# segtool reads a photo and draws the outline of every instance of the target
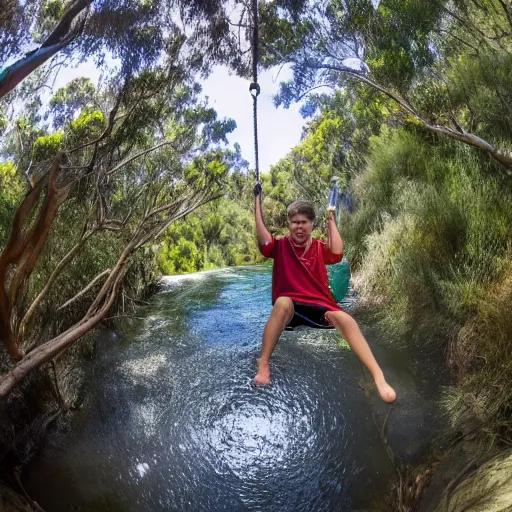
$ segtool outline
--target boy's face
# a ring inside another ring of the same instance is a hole
[[[301,214],[297,214],[289,219],[289,225],[290,237],[295,244],[299,245],[303,245],[307,242],[311,235],[313,228],[313,222],[304,215]]]

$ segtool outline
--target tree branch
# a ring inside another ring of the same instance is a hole
[[[171,223],[181,219],[202,205],[224,196],[220,194],[207,198],[204,193],[202,198],[198,200],[192,205],[189,204],[185,209],[174,213],[171,217],[167,219],[161,224],[157,224],[150,232],[143,236],[136,246],[136,250],[149,242],[156,239],[168,228]]]
[[[67,10],[58,24],[39,49],[29,53],[4,70],[0,74],[0,99],[13,89],[26,77],[68,44],[82,32],[84,23],[80,23],[75,29],[72,29],[72,23],[79,14],[92,3],[92,0],[75,0]]]
[[[116,263],[96,297],[87,310],[86,317],[95,315],[100,304],[103,298],[116,281],[118,273],[123,268],[128,257],[133,253],[135,247],[134,238],[134,237],[130,240],[123,250]]]
[[[0,75],[0,99],[6,95],[31,73],[52,57],[59,51],[66,46],[69,42],[64,42],[50,47],[41,48],[35,52],[24,57],[5,69]]]
[[[16,307],[19,299],[22,295],[25,289],[25,285],[31,274],[38,260],[40,254],[44,246],[55,217],[60,206],[67,196],[70,190],[69,186],[57,187],[57,180],[60,173],[60,165],[62,154],[55,159],[46,189],[46,197],[33,227],[27,233],[25,237],[26,242],[25,247],[19,259],[17,268],[11,280],[9,288],[9,296],[12,307]]]
[[[71,149],[66,153],[72,154],[92,145],[96,145],[110,135],[112,131],[115,121],[119,119],[123,117],[122,115],[116,120],[116,115],[119,109],[122,97],[122,94],[119,94],[116,99],[116,101],[111,111],[110,111],[107,125],[105,129],[100,136],[93,140]]]
[[[156,150],[164,146],[173,144],[174,141],[164,141],[146,150],[141,151],[138,153],[130,157],[125,159],[110,170],[105,175],[109,176],[131,162],[138,158]]]
[[[106,269],[95,277],[90,283],[73,297],[60,306],[57,311],[59,311],[67,307],[78,299],[86,293],[104,276],[110,273],[112,269]]]
[[[25,376],[69,347],[82,336],[98,325],[106,315],[113,304],[118,290],[126,272],[126,269],[121,267],[113,280],[112,285],[108,292],[104,296],[105,299],[101,307],[92,315],[87,314],[78,322],[63,333],[41,345],[28,354],[10,371],[3,375],[0,379],[0,398],[4,398],[10,393],[17,383],[21,381]]]
[[[57,25],[44,42],[41,47],[45,47],[52,46],[60,42],[67,37],[72,28],[72,24],[76,17],[93,2],[90,0],[75,0],[68,8]]]
[[[392,100],[408,113],[426,129],[433,132],[464,143],[484,151],[507,170],[508,174],[512,176],[512,154],[508,154],[503,151],[498,149],[487,141],[473,134],[467,132],[459,126],[460,130],[454,130],[444,126],[431,124],[420,116],[411,105],[397,95],[350,68],[343,66],[337,66],[326,64],[317,64],[313,66],[317,69],[324,69],[337,71],[348,74],[352,76],[361,82],[366,84],[384,94]]]
[[[38,200],[41,193],[43,185],[41,181],[27,195],[19,207],[14,218],[10,235],[8,240],[0,256],[0,336],[12,360],[17,360],[21,359],[22,355],[17,346],[12,329],[11,322],[12,305],[7,294],[7,288],[8,270],[11,264],[16,264],[20,258],[27,241],[22,236],[22,231],[26,220],[29,216]]]
[[[45,285],[30,306],[20,323],[19,332],[22,333],[32,316],[34,312],[48,292],[55,281],[62,271],[78,252],[80,249],[93,234],[98,231],[99,227],[85,232],[80,239],[75,245],[59,262],[48,279]]]

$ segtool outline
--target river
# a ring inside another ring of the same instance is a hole
[[[165,278],[163,288],[124,330],[103,332],[98,338],[82,406],[67,425],[52,431],[38,455],[22,475],[28,493],[47,511],[144,511],[207,512],[228,511],[302,512],[374,510],[375,504],[397,476],[379,433],[389,413],[386,437],[396,455],[405,463],[414,464],[429,451],[442,420],[434,399],[440,383],[435,365],[408,350],[391,348],[364,324],[362,328],[399,399],[393,407],[382,402],[364,374],[356,357],[333,331],[303,329],[283,333],[271,363],[273,382],[269,387],[255,387],[252,382],[264,324],[270,312],[271,273],[267,267],[244,267]]]

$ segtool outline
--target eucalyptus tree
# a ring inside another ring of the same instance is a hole
[[[494,63],[494,70],[488,76],[489,82],[495,74],[508,75],[512,37],[510,21],[510,6],[498,0],[445,2],[441,0],[433,2],[390,0],[374,9],[370,0],[310,0],[291,10],[286,7],[289,2],[273,2],[262,6],[263,62],[267,65],[290,63],[294,77],[282,85],[276,103],[286,105],[301,99],[315,88],[324,86],[357,90],[361,85],[386,98],[395,117],[441,136],[456,140],[484,151],[512,174],[512,155],[509,141],[483,130],[469,119],[467,101],[451,93],[455,90],[461,91],[461,81],[466,66],[479,67],[479,63]],[[484,83],[490,94],[499,95],[504,90],[494,90]],[[509,117],[508,98],[503,97],[505,114]]]
[[[113,304],[140,251],[147,251],[172,222],[184,217],[201,205],[223,195],[223,183],[231,164],[233,153],[222,148],[227,134],[234,129],[234,121],[217,119],[215,111],[199,98],[200,87],[178,66],[169,67],[161,66],[132,75],[120,83],[114,82],[102,92],[94,93],[83,80],[57,92],[52,101],[57,129],[34,128],[33,144],[27,152],[14,144],[10,145],[12,165],[30,168],[29,188],[15,215],[10,235],[0,257],[0,329],[2,342],[15,365],[0,378],[0,396],[4,396],[28,373],[66,349],[103,319]],[[57,330],[47,339],[41,337],[44,319],[58,317]],[[174,63],[178,62],[183,45],[175,44]]]
[[[3,356],[0,362],[5,373],[0,379],[0,396],[5,396],[20,379],[73,344],[80,337],[103,319],[132,275],[154,258],[154,241],[172,224],[205,203],[226,193],[225,178],[230,169],[239,166],[240,154],[223,148],[227,135],[234,127],[234,121],[217,119],[215,112],[199,99],[200,88],[192,77],[207,74],[213,64],[225,63],[242,75],[248,75],[250,56],[247,38],[253,21],[249,1],[151,0],[143,3],[123,0],[8,0],[0,15],[0,66],[0,114],[1,208],[3,252],[0,256],[0,337],[14,365],[10,368]],[[98,88],[87,78],[77,78],[57,91],[46,104],[40,93],[42,87],[52,89],[52,80],[62,68],[87,61],[103,71]],[[4,185],[10,180],[16,184],[11,195],[4,194]],[[13,221],[9,236],[4,222],[12,215]],[[13,213],[17,200],[22,201]]]
[[[162,59],[173,55],[173,42],[178,36],[186,41],[189,64],[198,70],[205,71],[214,64],[220,62],[228,63],[235,69],[247,68],[247,61],[240,52],[242,33],[232,28],[245,26],[243,34],[247,33],[248,21],[242,22],[250,13],[242,0],[226,3],[213,0],[202,1],[198,0],[154,0],[139,2],[124,0],[8,0],[0,16],[0,66],[5,67],[0,73],[0,99],[30,74],[55,56],[59,57],[50,68],[72,61],[78,62],[92,59],[98,67],[105,67],[109,59],[116,61],[125,76],[155,64]],[[237,22],[231,22],[232,12],[237,14]]]

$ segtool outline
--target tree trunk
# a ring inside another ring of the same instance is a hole
[[[98,325],[108,312],[114,301],[125,271],[121,268],[103,305],[91,316],[86,315],[82,320],[63,333],[41,345],[25,356],[12,370],[5,374],[0,379],[0,398],[6,397],[10,392],[26,375],[54,357],[69,347],[82,336]]]
[[[60,21],[42,45],[36,50],[26,55],[4,70],[0,74],[0,99],[10,92],[13,89],[26,77],[72,41],[82,30],[83,24],[73,30],[72,23],[84,9],[88,8],[93,0],[75,0],[68,8]]]
[[[59,207],[66,198],[69,192],[69,186],[57,188],[57,181],[60,171],[61,156],[55,160],[48,180],[42,179],[27,195],[17,211],[10,236],[0,256],[0,335],[11,358],[16,362],[23,356],[18,348],[16,320],[20,301],[23,296],[26,284],[38,260]],[[30,221],[31,215],[37,204],[46,182],[46,197],[33,226],[29,230],[24,229]],[[11,271],[13,264],[15,268]]]

